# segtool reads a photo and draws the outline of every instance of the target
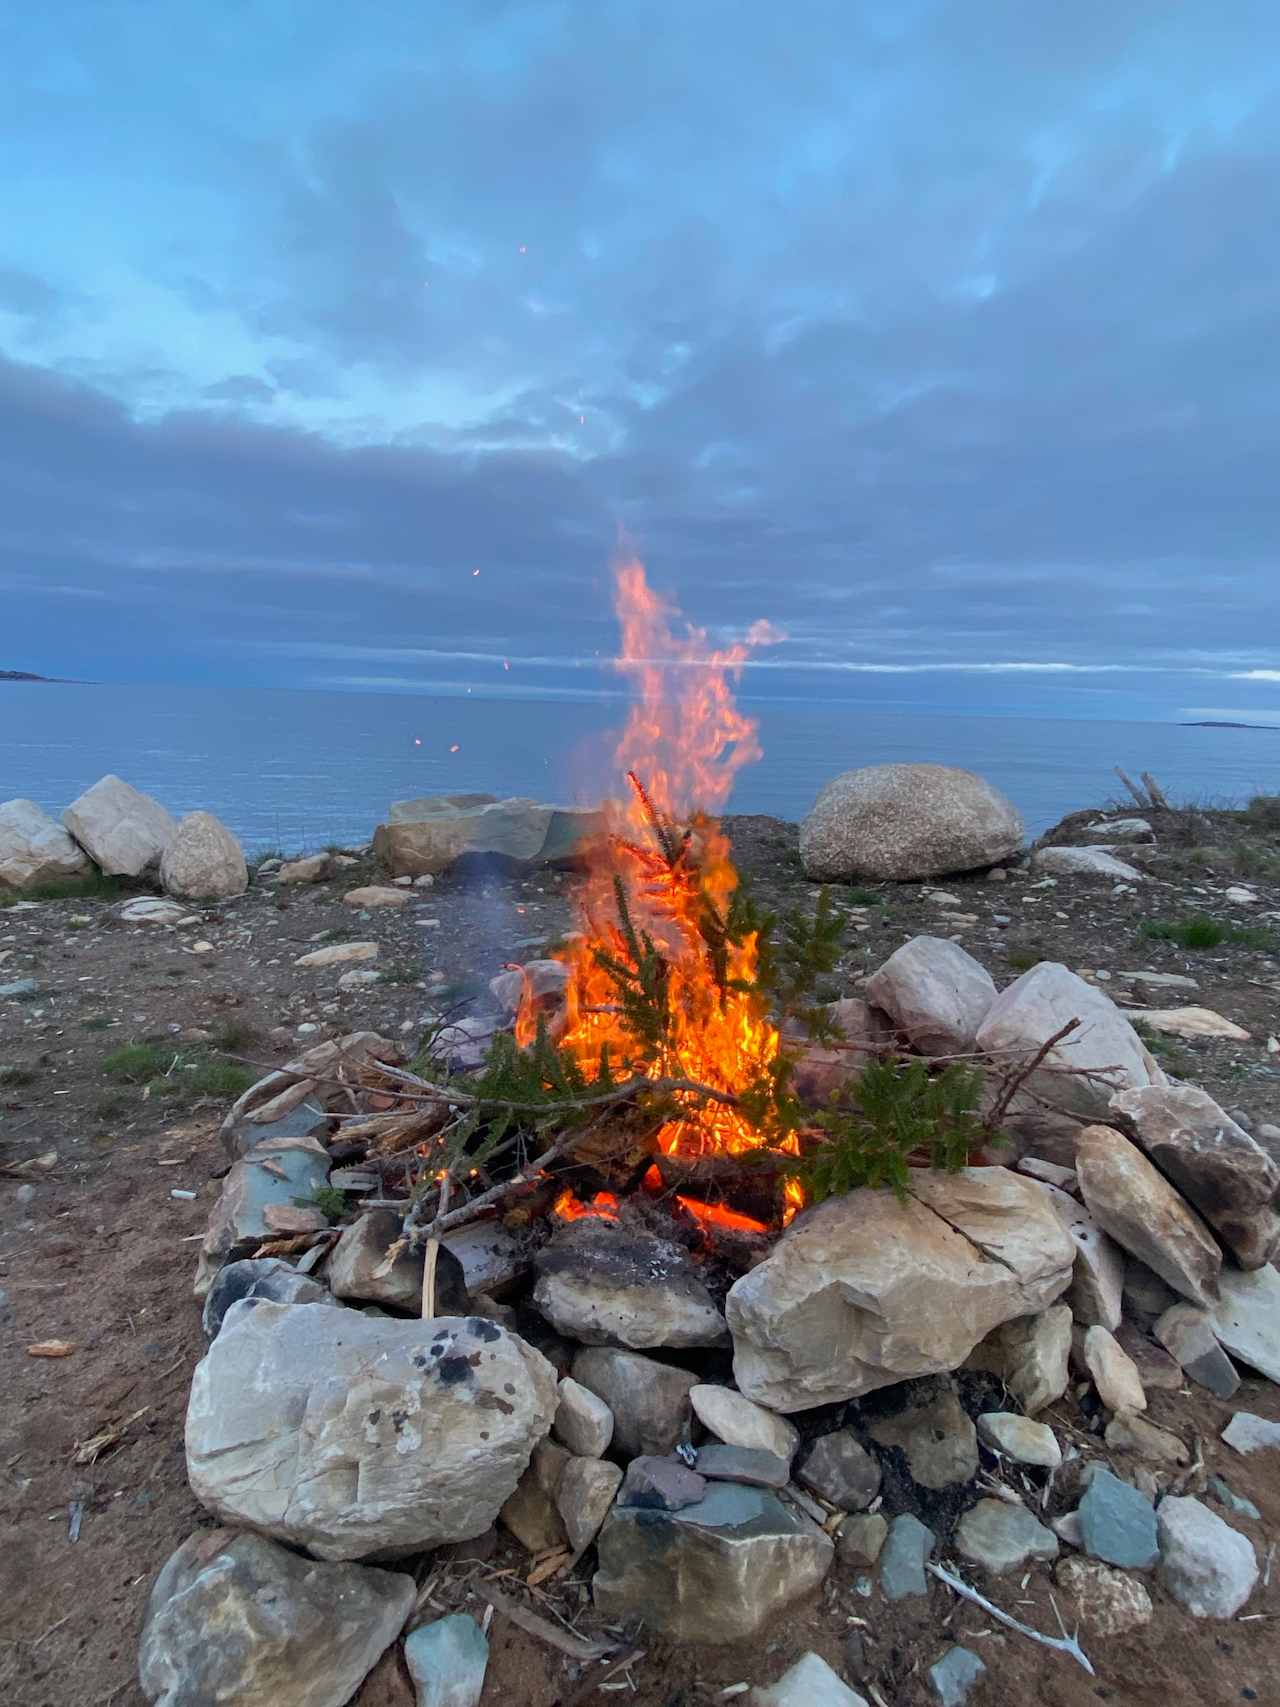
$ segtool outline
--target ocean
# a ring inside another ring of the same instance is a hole
[[[119,774],[175,812],[211,810],[234,830],[249,852],[366,842],[392,800],[425,794],[477,790],[567,802],[593,800],[618,783],[609,759],[612,733],[626,715],[624,700],[404,695],[195,687],[2,683],[0,687],[0,799],[30,797],[55,815],[106,771]],[[739,704],[758,719],[763,758],[741,771],[728,810],[800,819],[825,781],[842,770],[885,761],[930,761],[963,766],[982,774],[1015,802],[1035,835],[1066,813],[1123,794],[1112,767],[1151,771],[1172,797],[1222,804],[1260,792],[1280,792],[1280,731],[1200,728],[1174,724],[886,712],[841,700],[741,698]]]

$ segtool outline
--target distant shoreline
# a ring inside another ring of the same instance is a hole
[[[1274,724],[1266,725],[1233,721],[1211,720],[1201,720],[1190,722],[1184,722],[1179,726],[1194,728],[1265,730],[1273,732],[1280,732],[1280,724]]]
[[[68,678],[50,678],[31,672],[0,670],[0,682],[32,683],[46,685],[91,685],[78,679]]]

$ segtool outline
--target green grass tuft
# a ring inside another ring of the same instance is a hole
[[[102,1073],[108,1078],[127,1083],[144,1084],[167,1073],[176,1059],[176,1052],[171,1048],[142,1043],[135,1043],[122,1046],[103,1058]]]
[[[1188,950],[1206,950],[1229,944],[1264,949],[1272,945],[1272,936],[1263,928],[1231,925],[1201,914],[1177,921],[1158,920],[1143,920],[1138,928],[1138,934],[1145,939],[1174,943]]]
[[[852,887],[845,892],[842,898],[846,903],[852,906],[887,906],[887,897],[877,891],[863,887]]]
[[[81,879],[69,879],[36,886],[22,891],[0,890],[0,909],[11,907],[20,901],[53,901],[71,899],[94,899],[107,900],[119,898],[135,891],[136,886],[124,879],[96,873]]]

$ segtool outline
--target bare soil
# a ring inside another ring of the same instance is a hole
[[[412,1044],[432,1013],[477,995],[507,959],[526,959],[571,927],[571,877],[451,874],[400,908],[356,916],[340,897],[375,874],[364,863],[310,889],[255,883],[240,901],[195,909],[200,922],[177,930],[125,924],[115,902],[74,900],[0,911],[0,983],[34,977],[34,998],[0,1001],[0,1694],[11,1707],[136,1707],[135,1646],[150,1580],[169,1552],[206,1519],[186,1488],[181,1431],[191,1371],[204,1347],[191,1286],[195,1247],[227,1162],[215,1132],[228,1097],[195,1095],[196,1067],[231,1058],[267,1068],[326,1036],[368,1026]],[[1208,814],[1192,842],[1141,855],[1151,877],[1122,895],[1109,882],[1071,877],[1044,888],[1035,873],[883,887],[868,895],[832,887],[852,926],[849,952],[831,993],[847,993],[900,943],[921,931],[956,936],[1003,981],[1041,957],[1097,974],[1121,1004],[1210,1006],[1250,1031],[1249,1042],[1170,1040],[1160,1046],[1169,1066],[1257,1125],[1280,1122],[1280,1057],[1266,1047],[1280,1026],[1280,879],[1248,878],[1256,904],[1227,902],[1224,889],[1240,880],[1237,827]],[[1124,1638],[1082,1637],[1098,1677],[1008,1632],[934,1582],[928,1601],[893,1608],[859,1593],[853,1573],[837,1566],[821,1594],[752,1647],[675,1649],[634,1632],[635,1662],[606,1679],[496,1617],[485,1706],[560,1707],[617,1696],[643,1707],[696,1707],[737,1683],[769,1682],[809,1647],[845,1671],[847,1635],[861,1635],[866,1671],[849,1679],[895,1707],[931,1700],[923,1672],[954,1639],[979,1651],[989,1667],[973,1705],[1175,1707],[1280,1701],[1280,1575],[1256,1592],[1243,1618],[1226,1625],[1196,1623],[1150,1582],[1156,1612],[1150,1627]],[[1280,1388],[1251,1379],[1228,1405],[1196,1389],[1152,1395],[1152,1416],[1201,1448],[1207,1467],[1260,1507],[1262,1523],[1233,1518],[1266,1557],[1280,1534],[1280,1479],[1272,1453],[1237,1459],[1216,1438],[1238,1407],[1280,1420]],[[488,1581],[590,1634],[589,1569],[526,1592],[527,1559],[505,1544],[487,1562],[422,1561],[428,1608],[479,1607],[474,1585]],[[752,817],[730,822],[740,866],[765,899],[783,906],[813,897],[797,866],[794,827]],[[294,964],[321,937],[378,942],[382,983],[340,993],[341,966],[309,971]],[[1197,952],[1139,934],[1143,920],[1179,920],[1194,912],[1271,936]],[[998,1603],[1043,1630],[1056,1631],[1048,1572],[983,1584]],[[153,1042],[173,1057],[147,1087],[108,1077],[103,1061],[129,1042]],[[409,1683],[392,1655],[361,1690],[362,1707],[411,1703]],[[1199,990],[1133,993],[1119,973],[1144,969],[1196,977]],[[1047,1420],[1091,1451],[1098,1419],[1068,1399]],[[92,1463],[76,1461],[92,1438],[129,1420],[122,1439]],[[56,1338],[76,1348],[61,1359],[29,1356],[28,1346]],[[1208,844],[1225,850],[1217,864],[1186,856]],[[922,1512],[945,1536],[955,1513]],[[1050,1495],[1050,1514],[1073,1504],[1065,1487]],[[940,887],[961,902],[949,908],[932,898]]]

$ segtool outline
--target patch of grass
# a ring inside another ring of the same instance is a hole
[[[1271,934],[1262,928],[1231,925],[1203,914],[1176,921],[1162,920],[1143,920],[1138,927],[1138,935],[1146,939],[1174,943],[1189,951],[1212,949],[1228,944],[1263,949],[1271,946]]]
[[[193,1093],[202,1096],[215,1096],[238,1097],[254,1083],[259,1075],[254,1071],[235,1062],[204,1058],[182,1072],[182,1080]]]
[[[887,906],[887,898],[878,892],[864,887],[853,887],[844,892],[842,899],[851,906]]]
[[[30,1085],[36,1081],[38,1074],[35,1069],[12,1065],[0,1066],[0,1087],[9,1088],[15,1088]]]
[[[132,1043],[115,1050],[102,1060],[102,1070],[105,1077],[126,1083],[143,1084],[165,1075],[175,1060],[175,1051],[171,1048],[142,1043]]]
[[[1006,953],[1009,966],[1020,973],[1028,971],[1050,957],[1048,951],[1037,945],[1028,943],[1009,943]]]
[[[231,1054],[246,1051],[258,1042],[258,1033],[250,1023],[240,1018],[227,1018],[213,1032],[213,1045],[220,1053]]]
[[[104,1057],[102,1068],[104,1075],[119,1082],[150,1088],[150,1093],[171,1100],[194,1100],[201,1097],[237,1097],[255,1081],[255,1072],[236,1063],[201,1053],[185,1054],[170,1046],[133,1042]]]
[[[423,981],[423,971],[417,964],[408,962],[393,962],[376,968],[380,973],[379,983],[391,985],[414,986]]]
[[[11,907],[19,901],[52,901],[81,898],[106,900],[115,899],[132,892],[133,887],[124,879],[95,872],[92,876],[49,883],[21,891],[0,890],[0,909]]]
[[[1195,1073],[1195,1061],[1177,1040],[1140,1019],[1132,1021],[1135,1030],[1151,1054],[1174,1076],[1183,1079],[1193,1078]]]
[[[335,1223],[344,1219],[348,1212],[349,1206],[346,1195],[341,1189],[328,1185],[317,1187],[310,1197],[293,1199],[294,1203],[300,1207],[314,1207],[320,1209],[331,1222]]]
[[[1247,878],[1270,880],[1280,879],[1280,854],[1251,842],[1240,842],[1233,850],[1232,863],[1235,874]]]
[[[1259,794],[1250,798],[1245,809],[1245,815],[1251,824],[1270,833],[1280,833],[1280,794]]]

